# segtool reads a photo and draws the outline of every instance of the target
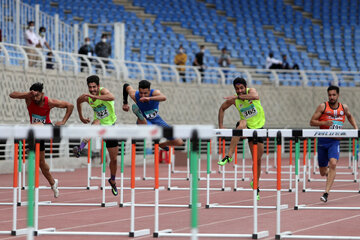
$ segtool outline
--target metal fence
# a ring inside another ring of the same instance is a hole
[[[183,66],[180,68],[185,68],[185,72],[178,72],[178,66],[174,65],[136,62],[102,58],[60,51],[52,51],[53,56],[48,56],[49,50],[40,48],[32,48],[33,51],[27,51],[29,47],[14,44],[4,43],[0,43],[0,63],[3,67],[16,66],[20,67],[27,71],[39,70],[44,72],[47,71],[56,71],[60,74],[64,73],[69,74],[78,75],[80,71],[89,74],[96,74],[121,80],[137,80],[146,79],[158,82],[164,82],[210,84],[232,84],[233,79],[237,77],[244,77],[252,85],[294,86],[327,86],[331,84],[349,87],[353,87],[360,86],[360,72],[354,72],[314,71],[253,69],[219,68],[212,67],[206,68],[202,73],[197,67],[189,66]]]
[[[78,48],[78,40],[83,38],[83,34],[79,29],[78,25],[71,26],[59,20],[59,15],[57,14],[51,16],[41,11],[39,3],[34,7],[24,3],[19,0],[0,0],[0,24],[2,32],[3,43],[4,42],[20,45],[25,45],[26,41],[24,37],[24,34],[29,21],[35,21],[35,29],[37,33],[40,27],[44,27],[47,29],[46,34],[46,38],[53,50],[68,52],[77,52]]]

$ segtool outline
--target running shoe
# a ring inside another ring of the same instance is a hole
[[[139,120],[143,121],[144,119],[144,117],[142,113],[137,105],[138,104],[133,104],[132,106],[132,110],[134,114],[138,117]]]
[[[257,191],[257,199],[259,202],[260,198],[259,192],[260,192],[259,187],[258,186]],[[251,188],[253,188],[253,181],[251,181],[250,184]]]
[[[76,145],[73,149],[73,153],[77,159],[78,158],[81,156],[81,151],[79,147],[77,146]]]
[[[328,197],[328,193],[325,192],[320,199],[321,201],[326,202],[327,202]]]
[[[116,185],[116,183],[112,183],[111,180],[111,178],[109,178],[108,181],[112,188],[112,193],[115,197],[116,196],[118,195],[118,191]]]
[[[51,186],[51,188],[54,193],[54,197],[57,198],[59,197],[58,183],[58,179],[54,179],[54,185]]]
[[[230,156],[225,156],[225,158],[223,158],[220,162],[219,160],[218,165],[223,166],[229,162],[232,162],[232,158],[228,157]]]

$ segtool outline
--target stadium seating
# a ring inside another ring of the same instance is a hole
[[[151,1],[143,0],[133,0],[131,4],[144,8],[145,13],[153,14],[157,18],[153,22],[149,19],[142,20],[132,12],[127,12],[124,7],[109,0],[99,2],[91,0],[85,4],[79,0],[55,0],[51,1],[37,0],[23,0],[31,5],[40,4],[42,10],[52,15],[58,13],[61,19],[70,24],[86,22],[103,24],[119,21],[126,23],[126,47],[125,58],[129,61],[151,62],[172,64],[177,47],[182,43],[188,54],[188,66],[192,63],[195,54],[199,48],[196,42],[187,40],[183,34],[175,33],[171,27],[165,26],[161,22],[179,22],[183,28],[191,29],[194,35],[203,36],[207,42],[217,44],[218,48],[227,47],[232,58],[242,59],[243,65],[260,69],[264,68],[266,57],[270,51],[274,52],[276,58],[281,59],[281,54],[287,54],[290,65],[297,63],[301,69],[306,70],[324,71],[336,70],[357,72],[360,68],[359,51],[360,29],[358,25],[360,18],[355,10],[359,8],[359,1],[295,0],[293,4],[279,0],[207,0],[203,1],[187,0],[168,1],[156,0]],[[331,74],[309,76],[309,86],[320,86],[329,85],[334,79]],[[112,27],[107,25],[89,29],[89,33],[94,42],[99,40],[102,32],[112,32]],[[216,60],[217,56],[212,56],[208,50],[205,55],[207,67],[217,66]],[[292,74],[285,74],[280,83],[285,85],[298,83],[291,83]],[[211,80],[212,73],[208,70],[203,78],[206,83],[218,83]],[[147,69],[148,75],[154,75],[153,70]],[[303,13],[311,14],[312,19]],[[300,10],[293,7],[300,6]],[[299,50],[299,46],[306,49]],[[130,74],[139,74],[137,71]],[[347,83],[343,86],[353,85]]]

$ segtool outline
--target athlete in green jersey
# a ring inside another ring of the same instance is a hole
[[[255,88],[247,88],[247,84],[245,79],[241,78],[237,78],[232,82],[236,92],[236,95],[225,97],[226,101],[222,104],[219,110],[218,117],[218,123],[220,129],[224,128],[223,123],[224,113],[226,109],[233,105],[238,109],[240,116],[240,120],[235,127],[238,129],[260,129],[264,127],[265,121],[265,116],[263,108],[262,108],[259,96]],[[232,137],[228,153],[225,158],[217,163],[222,166],[231,161],[237,144],[241,137],[234,136]],[[257,178],[259,181],[261,170],[261,158],[263,154],[264,150],[264,144],[262,138],[258,138],[257,169]],[[248,137],[249,147],[252,155],[253,153],[253,139]],[[259,194],[258,197],[259,200]]]
[[[99,82],[100,80],[98,76],[92,75],[87,78],[87,82],[88,88],[90,94],[86,93],[78,97],[77,102],[77,107],[80,120],[84,123],[87,124],[92,121],[88,118],[83,117],[81,104],[86,101],[92,108],[94,112],[94,119],[92,124],[99,125],[114,125],[117,119],[115,112],[114,103],[115,98],[113,94],[107,89],[100,86]],[[117,168],[118,142],[117,140],[106,140],[106,146],[110,156],[110,168],[111,176],[108,181],[112,188],[112,193],[116,196],[118,193],[116,186],[115,180]],[[86,145],[89,139],[82,139],[80,146],[75,147],[73,150],[75,155],[79,157],[82,150]]]

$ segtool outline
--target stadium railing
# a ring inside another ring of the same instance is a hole
[[[44,72],[49,71],[56,71],[60,74],[64,73],[69,74],[77,75],[82,71],[88,74],[97,74],[106,77],[113,77],[119,80],[127,79],[134,80],[148,79],[158,82],[167,82],[182,83],[184,78],[188,83],[207,84],[232,84],[233,79],[237,77],[244,77],[252,85],[293,86],[327,86],[331,84],[351,87],[360,85],[360,72],[354,72],[317,71],[293,70],[273,70],[263,69],[229,68],[207,67],[204,72],[200,72],[199,68],[191,66],[180,66],[165,64],[161,64],[126,61],[108,58],[103,58],[53,50],[53,56],[49,57],[48,54],[49,50],[38,48],[31,48],[35,51],[27,51],[30,47],[6,43],[0,43],[0,65],[5,68],[12,66],[17,66],[22,68],[26,71],[32,71],[36,70]],[[180,67],[186,69],[184,77],[180,75],[177,69]],[[49,64],[53,64],[51,69],[47,68]]]

